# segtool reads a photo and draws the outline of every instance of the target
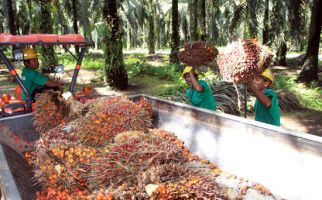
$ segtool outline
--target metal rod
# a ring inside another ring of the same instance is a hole
[[[74,60],[78,60],[78,58],[69,50],[70,49],[65,46],[64,47],[64,48],[64,49],[69,52],[72,57],[76,59]]]
[[[27,112],[31,112],[32,110],[32,100],[30,94],[27,90],[18,74],[17,73],[14,67],[12,66],[7,58],[3,52],[2,48],[0,48],[0,57],[2,61],[7,67],[10,72],[14,77],[15,79],[18,83],[21,88],[22,88],[23,92],[25,92],[26,96]]]
[[[77,78],[81,65],[84,55],[85,51],[85,47],[82,47],[80,54],[78,58],[76,66],[74,72],[71,83],[69,89],[69,90],[73,95],[74,91],[74,87],[76,83]]]

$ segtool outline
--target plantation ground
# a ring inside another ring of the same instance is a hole
[[[75,91],[80,91],[84,85],[88,85],[92,86],[97,94],[104,96],[121,95],[142,94],[146,94],[154,96],[158,96],[163,93],[163,92],[176,87],[177,83],[176,81],[166,78],[162,78],[147,74],[141,73],[134,76],[130,76],[128,89],[124,91],[117,91],[107,87],[107,85],[102,78],[102,73],[95,69],[82,69],[79,74]],[[283,111],[281,121],[283,128],[295,131],[313,134],[322,136],[322,111],[304,108],[302,110],[294,112],[284,112]],[[1,64],[0,67],[0,87],[1,93],[8,92],[12,93],[15,83],[10,81],[10,76]],[[293,74],[298,70],[297,63],[292,63],[292,66],[287,68],[275,67],[278,72],[290,73]],[[157,67],[161,63],[168,62],[161,56],[156,56],[148,62],[152,65]],[[69,83],[72,76],[73,70],[66,70],[63,76],[63,80]],[[137,59],[132,62],[138,64]],[[251,120],[254,116],[248,116]],[[145,56],[139,55],[140,59]],[[133,64],[128,59],[128,63]],[[67,91],[68,86],[66,86]]]

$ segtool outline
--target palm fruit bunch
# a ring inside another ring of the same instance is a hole
[[[200,173],[201,172],[197,170],[187,166],[188,165],[183,165],[180,163],[167,163],[169,164],[156,165],[149,168],[141,172],[138,176],[139,184],[140,188],[146,190],[146,185],[151,184],[159,185],[163,183],[170,182],[176,182],[181,180],[182,178],[187,177],[191,175],[196,175]]]
[[[68,189],[57,188],[57,189],[49,187],[48,187],[44,189],[43,190],[36,193],[36,200],[87,200],[110,200],[115,199],[112,192],[110,192],[106,189],[101,189],[93,191],[77,189],[72,188]]]
[[[178,139],[176,135],[170,132],[166,131],[162,129],[151,129],[149,133],[149,134],[161,139],[177,146],[186,158],[191,161],[194,160],[198,160],[198,156],[190,154],[190,152],[186,145],[185,147],[183,140]]]
[[[41,183],[42,186],[46,187],[67,189],[71,188],[85,189],[87,186],[86,174],[88,173],[88,167],[90,163],[97,158],[96,154],[97,150],[91,147],[87,147],[81,144],[78,139],[72,131],[68,132],[59,127],[56,127],[48,132],[35,143],[35,148],[30,157],[31,164],[34,168],[36,180]]]
[[[99,151],[99,155],[100,159],[91,164],[92,167],[91,172],[91,183],[93,188],[112,185],[115,186],[119,186],[123,181],[127,181],[127,183],[132,184],[137,182],[136,178],[138,172],[153,165],[169,163],[173,162],[178,163],[183,163],[189,161],[184,156],[180,148],[170,142],[164,141],[160,138],[152,137],[145,138],[131,139],[123,143],[116,143],[109,146],[109,147]]]
[[[57,126],[62,126],[66,124],[69,113],[69,107],[67,103],[60,93],[58,92],[53,91],[49,90],[40,94],[41,95],[37,97],[36,109],[34,113],[34,123],[36,131],[37,131],[40,135],[45,133],[47,131]]]
[[[212,180],[211,180],[206,177],[202,176],[189,176],[191,177],[184,178],[177,182],[167,182],[162,184],[154,191],[150,197],[151,200],[164,199],[174,199],[178,200],[191,199],[208,199],[227,200],[229,199],[222,188]]]
[[[36,195],[36,200],[65,200],[86,199],[91,199],[87,194],[87,192],[83,190],[70,188],[71,189],[67,189],[57,188],[47,187],[47,188],[37,192]]]
[[[196,67],[203,66],[204,66],[213,61],[218,54],[218,49],[211,44],[203,41],[197,41],[195,42],[187,43],[185,44],[183,49],[181,49],[178,53],[178,57],[180,61],[181,62],[187,65]]]
[[[94,101],[91,103],[95,103],[95,106],[91,108],[87,114],[83,117],[71,124],[77,125],[76,132],[83,144],[97,147],[102,146],[105,144],[113,142],[115,136],[120,133],[128,131],[140,131],[147,132],[152,125],[152,107],[147,101],[143,99],[136,102],[133,102],[123,97],[115,97],[111,98],[105,98]]]
[[[126,131],[128,132],[124,132],[119,134],[114,137],[114,143],[116,144],[120,143],[124,143],[130,140],[135,139],[144,139],[150,136],[142,131]]]
[[[236,83],[241,84],[247,83],[253,80],[255,76],[257,76],[263,72],[268,66],[270,62],[272,57],[272,53],[269,48],[265,46],[260,44],[255,40],[243,40],[241,39],[228,45],[218,57],[218,63],[220,72],[225,80]]]

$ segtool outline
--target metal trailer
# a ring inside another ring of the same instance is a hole
[[[152,96],[138,95],[131,97],[133,101],[142,97],[146,98],[153,105],[153,123],[155,127],[173,132],[187,145],[191,152],[218,165],[223,170],[247,179],[258,182],[269,188],[276,196],[287,199],[312,200],[322,199],[322,192],[321,188],[322,182],[322,138],[304,133],[291,132],[281,128],[222,113],[210,111],[179,103],[159,99]],[[32,113],[9,118],[0,119],[0,136],[5,144],[0,145],[0,160],[1,164],[0,173],[1,187],[3,199],[34,199],[37,186],[33,185],[31,169],[26,164],[18,148],[4,138],[6,132],[4,127],[9,127],[9,131],[29,142],[33,141],[37,138],[32,124]]]

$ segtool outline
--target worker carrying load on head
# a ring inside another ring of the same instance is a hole
[[[31,97],[34,102],[35,95],[45,89],[52,89],[62,91],[63,87],[61,83],[50,79],[44,75],[38,72],[37,70],[39,66],[38,56],[35,50],[31,48],[27,48],[23,49],[23,57],[25,67],[23,68],[21,78],[27,90],[31,96]],[[21,97],[25,100],[27,95],[23,93]]]
[[[192,105],[195,106],[208,109],[215,111],[216,111],[216,105],[215,100],[210,87],[204,80],[198,80],[198,74],[192,66],[187,66],[183,71],[182,76],[185,80],[187,84],[187,85],[191,87],[187,90],[186,95]]]
[[[255,120],[261,122],[271,124],[276,126],[280,126],[280,110],[277,96],[276,94],[271,88],[274,82],[274,78],[273,74],[270,69],[266,69],[263,73],[255,78],[252,82],[250,87],[252,91],[256,97],[257,98],[254,106],[255,116]]]

